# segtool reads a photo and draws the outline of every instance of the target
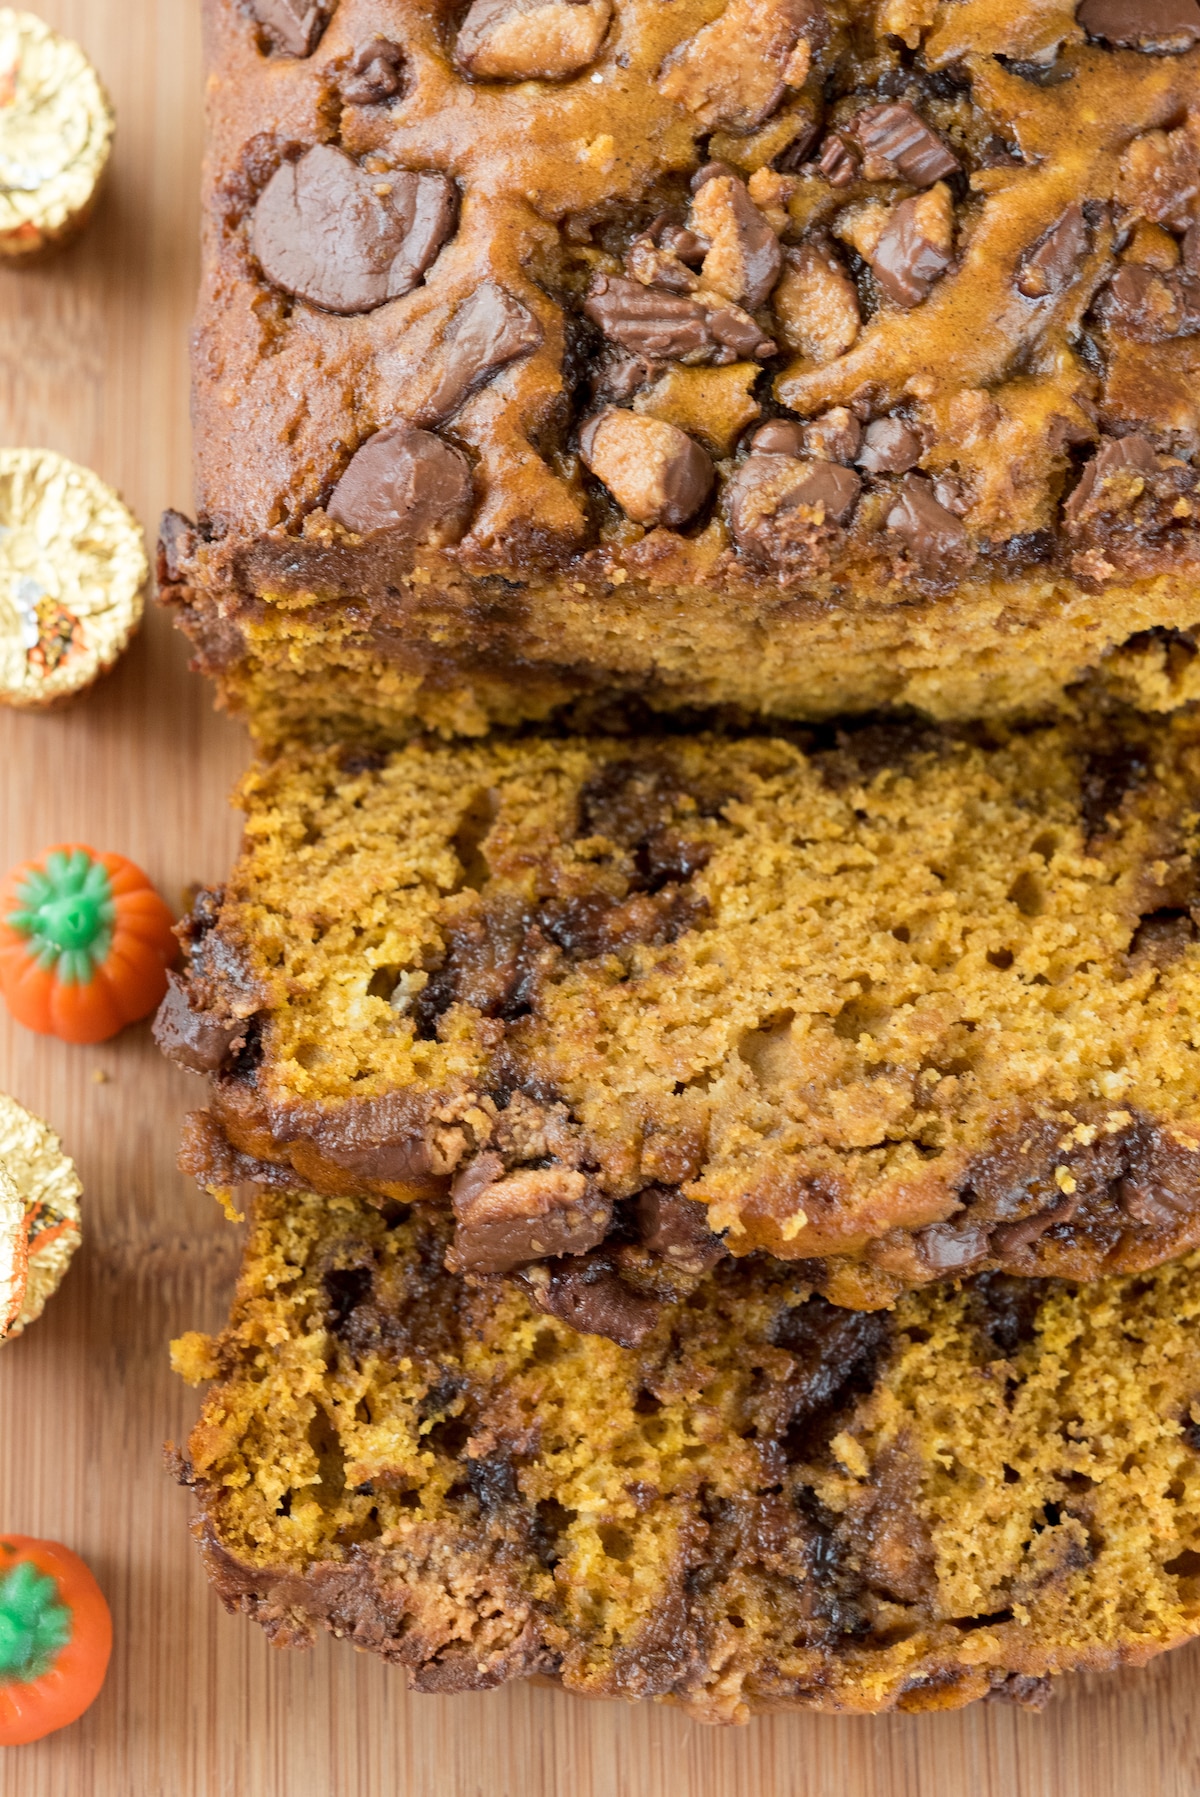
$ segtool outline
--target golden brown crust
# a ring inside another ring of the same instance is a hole
[[[199,523],[166,588],[225,692],[267,740],[329,731],[357,707],[385,735],[541,715],[606,682],[666,704],[733,703],[798,717],[905,702],[944,716],[1044,709],[1136,631],[1197,624],[1195,346],[1200,310],[1200,235],[1189,178],[1200,114],[1200,51],[1118,47],[1038,8],[931,5],[874,13],[853,2],[656,6],[645,0],[567,11],[497,0],[462,25],[470,51],[458,56],[455,21],[409,3],[390,13],[386,40],[372,0],[342,0],[299,58],[263,37],[243,0],[207,0],[210,109],[204,280],[194,353]],[[330,499],[358,450],[379,431],[417,429],[459,457],[441,526],[409,461],[363,535],[332,519]],[[256,223],[262,196],[317,150],[327,165],[291,235],[352,213],[324,264],[277,266]],[[809,424],[808,454],[838,462],[836,505],[793,477],[747,511],[755,424],[777,412]],[[902,472],[825,425],[846,410],[856,433],[885,422],[913,432],[917,458]],[[1111,445],[1138,438],[1151,456],[1138,481],[1101,481],[1086,508],[1070,499]],[[580,437],[599,410],[611,440],[598,462]],[[461,456],[470,461],[474,509],[463,513]],[[443,185],[418,205],[416,180]],[[222,446],[245,445],[233,471]]]

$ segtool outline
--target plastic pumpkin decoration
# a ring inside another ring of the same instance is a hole
[[[112,1627],[110,1609],[91,1571],[79,1557],[59,1543],[14,1535],[0,1537],[0,1747],[32,1742],[76,1720],[94,1701],[104,1682],[112,1647]]]
[[[167,989],[166,972],[178,953],[170,911],[141,870],[124,857],[78,844],[59,845],[11,870],[0,886],[0,990],[14,1018],[32,1030],[81,1045],[101,1042],[156,1009]]]

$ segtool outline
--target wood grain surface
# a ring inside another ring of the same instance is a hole
[[[531,1687],[462,1698],[410,1697],[399,1675],[326,1640],[309,1654],[275,1652],[251,1624],[225,1616],[209,1593],[187,1531],[188,1499],[163,1473],[162,1442],[185,1435],[197,1402],[168,1372],[167,1341],[186,1327],[215,1327],[232,1290],[237,1233],[173,1168],[178,1125],[200,1084],[159,1061],[144,1026],[99,1049],[77,1049],[26,1034],[0,1019],[0,1085],[54,1123],[77,1158],[85,1186],[85,1244],[60,1295],[35,1329],[0,1352],[0,1527],[61,1538],[88,1556],[113,1606],[117,1642],[106,1690],[83,1722],[35,1747],[0,1749],[0,1797],[509,1797],[1159,1797],[1200,1792],[1200,1648],[1160,1660],[1146,1672],[1071,1682],[1041,1718],[990,1705],[959,1714],[875,1720],[786,1715],[728,1732],[709,1731],[668,1710],[585,1703]],[[113,94],[119,117],[115,169],[87,238],[43,270],[0,272],[0,443],[50,446],[91,466],[120,488],[151,534],[162,506],[189,504],[186,338],[195,280],[201,88],[196,0],[41,0],[45,17],[83,42]],[[236,821],[224,798],[247,754],[243,733],[211,712],[208,695],[162,616],[155,615],[116,672],[88,697],[55,715],[0,715],[0,867],[72,835],[133,855],[176,905],[189,881],[219,879],[236,846]]]

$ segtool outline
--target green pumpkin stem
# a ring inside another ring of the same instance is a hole
[[[0,1577],[0,1681],[30,1682],[44,1675],[72,1636],[71,1611],[59,1601],[59,1589],[53,1577],[40,1573],[29,1561],[21,1561]]]
[[[42,966],[53,971],[66,984],[87,984],[107,957],[111,946],[116,912],[110,877],[103,864],[80,849],[67,854],[59,850],[47,856],[43,866],[32,871],[17,890],[18,908],[7,915],[6,923],[28,939],[30,954]]]

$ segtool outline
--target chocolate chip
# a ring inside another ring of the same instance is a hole
[[[718,170],[695,189],[690,222],[697,234],[705,238],[710,246],[703,263],[702,275],[705,286],[752,311],[764,304],[778,279],[783,262],[778,236],[751,198],[744,183],[720,165],[708,165]]]
[[[1083,0],[1076,14],[1078,22],[1092,36],[1119,47],[1133,48],[1149,52],[1173,53],[1185,50],[1200,40],[1200,9],[1193,0]]]
[[[246,1035],[247,1024],[242,1020],[225,1021],[202,1009],[193,1007],[187,983],[176,973],[168,972],[168,988],[154,1020],[153,1035],[161,1053],[181,1067],[202,1074],[215,1073],[221,1068],[234,1044]]]
[[[473,502],[470,465],[463,453],[432,433],[400,421],[375,433],[359,448],[336,487],[327,507],[329,518],[360,534],[387,529],[413,543],[435,542],[440,545],[457,542],[465,531]]]
[[[922,443],[917,433],[900,418],[886,417],[874,420],[867,426],[862,447],[855,458],[856,464],[870,474],[905,473],[917,463],[922,453]]]
[[[899,535],[912,559],[926,572],[938,573],[948,564],[960,563],[970,556],[970,541],[960,521],[938,503],[929,480],[918,474],[905,474],[897,501],[886,517],[887,528]]]
[[[195,554],[198,544],[198,534],[193,522],[176,510],[166,510],[160,522],[157,546],[156,578],[160,587],[180,581],[186,566]]]
[[[543,327],[523,303],[492,282],[485,282],[460,304],[446,328],[437,358],[434,391],[421,410],[422,423],[444,422],[473,393],[514,360],[534,352],[543,342]]]
[[[775,418],[757,428],[750,440],[751,454],[771,454],[799,458],[805,453],[805,428],[797,422]]]
[[[876,180],[898,177],[909,185],[924,188],[958,171],[961,165],[936,133],[907,102],[895,102],[866,108],[855,115],[850,127],[864,157],[864,178]]]
[[[1071,204],[1022,259],[1016,285],[1026,297],[1039,298],[1057,294],[1065,288],[1076,273],[1089,248],[1089,233],[1081,206],[1077,202]]]
[[[285,162],[276,170],[254,209],[251,247],[267,278],[279,287],[331,312],[349,314],[369,311],[413,289],[455,225],[456,189],[445,176],[399,170],[377,180],[333,145],[314,145],[297,162]]]
[[[445,1262],[451,1271],[484,1274],[507,1272],[535,1260],[582,1253],[605,1239],[611,1220],[611,1203],[595,1191],[583,1173],[561,1165],[542,1169],[520,1169],[507,1175],[499,1154],[485,1154],[472,1161],[453,1186],[451,1195],[457,1226],[452,1249]]]
[[[707,1272],[723,1258],[727,1251],[721,1238],[708,1229],[704,1206],[676,1192],[651,1186],[638,1195],[636,1209],[638,1235],[642,1246],[682,1272],[697,1275]]]
[[[947,189],[937,186],[927,192],[903,201],[893,208],[869,259],[877,283],[890,298],[908,309],[921,303],[952,262],[952,220]]]
[[[381,36],[376,36],[359,48],[339,82],[342,99],[347,103],[364,105],[381,103],[399,96],[404,86],[405,56],[399,45]]]
[[[559,1262],[551,1266],[533,1268],[522,1279],[540,1311],[555,1316],[580,1333],[604,1336],[626,1350],[637,1348],[657,1323],[660,1307],[655,1298],[633,1290],[617,1274],[608,1255],[601,1253],[584,1257],[580,1262]]]
[[[858,158],[843,138],[835,133],[827,138],[816,166],[818,171],[834,188],[851,184],[857,177],[859,168]]]
[[[715,479],[713,464],[703,449],[690,437],[671,424],[617,408],[609,408],[585,422],[580,433],[580,455],[585,465],[602,481],[631,519],[648,526],[661,525],[672,530],[688,522],[707,500]]]
[[[253,14],[267,30],[276,47],[296,57],[306,57],[313,51],[336,7],[337,0],[251,0]]]
[[[611,0],[474,0],[458,33],[454,54],[455,65],[462,73],[479,80],[563,79],[576,73],[595,58],[611,19]]]

